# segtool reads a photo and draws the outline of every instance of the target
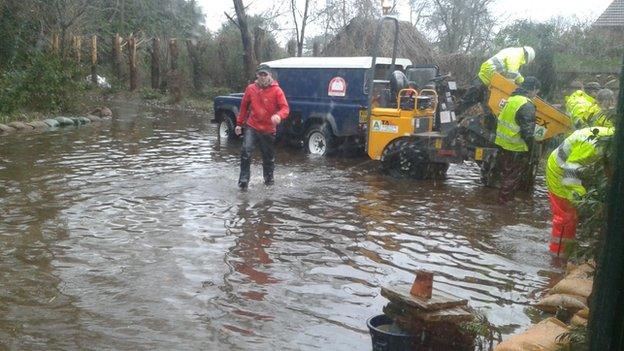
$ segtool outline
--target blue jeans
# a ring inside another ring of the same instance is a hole
[[[243,145],[241,151],[241,167],[239,179],[239,184],[248,184],[250,177],[250,167],[252,154],[256,144],[260,147],[263,161],[263,173],[265,185],[273,183],[274,162],[275,156],[274,147],[275,135],[270,133],[262,133],[248,126],[244,131]]]

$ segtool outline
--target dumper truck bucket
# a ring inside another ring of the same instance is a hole
[[[571,122],[569,117],[564,113],[555,108],[537,96],[533,100],[536,107],[536,125],[535,138],[539,141],[549,139],[559,134],[564,133],[571,129]],[[499,115],[502,108],[506,103],[508,99],[517,87],[513,82],[505,78],[500,73],[495,73],[491,80],[490,89],[490,95],[488,101],[488,105],[496,117]]]

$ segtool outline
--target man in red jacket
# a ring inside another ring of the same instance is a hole
[[[241,167],[238,185],[243,190],[247,188],[250,177],[250,166],[252,153],[256,144],[258,144],[262,154],[264,183],[271,186],[274,182],[273,174],[274,168],[274,144],[276,127],[282,120],[287,118],[289,113],[289,107],[284,94],[277,82],[272,77],[270,69],[267,65],[259,65],[256,71],[256,81],[247,86],[241,104],[240,112],[237,118],[235,132],[239,136],[242,132],[242,126],[246,124],[241,154]]]

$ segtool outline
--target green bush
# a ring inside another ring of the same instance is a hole
[[[19,110],[25,110],[45,112],[70,111],[76,102],[76,95],[85,89],[85,84],[74,78],[83,76],[76,66],[57,57],[43,54],[33,54],[20,66],[9,67],[7,71],[3,72],[0,77],[0,113],[9,114]]]
[[[146,100],[157,100],[163,98],[163,94],[156,90],[149,88],[141,88],[139,92],[141,99]]]
[[[609,139],[600,139],[596,141],[596,146],[605,150],[605,155],[602,159],[588,167],[582,172],[581,177],[583,184],[587,190],[587,194],[581,198],[578,199],[577,206],[579,221],[577,229],[577,239],[573,244],[566,247],[567,255],[572,261],[581,262],[597,259],[603,242],[606,228],[606,213],[607,209],[606,200],[610,189],[609,182],[606,173],[609,173],[612,168],[610,161],[614,153],[613,146]]]

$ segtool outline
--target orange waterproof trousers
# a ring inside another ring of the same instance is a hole
[[[548,194],[553,216],[552,224],[553,223],[549,248],[550,251],[558,255],[564,252],[566,242],[570,242],[575,240],[576,229],[578,217],[576,209],[572,203],[568,200],[558,196],[549,191]]]

